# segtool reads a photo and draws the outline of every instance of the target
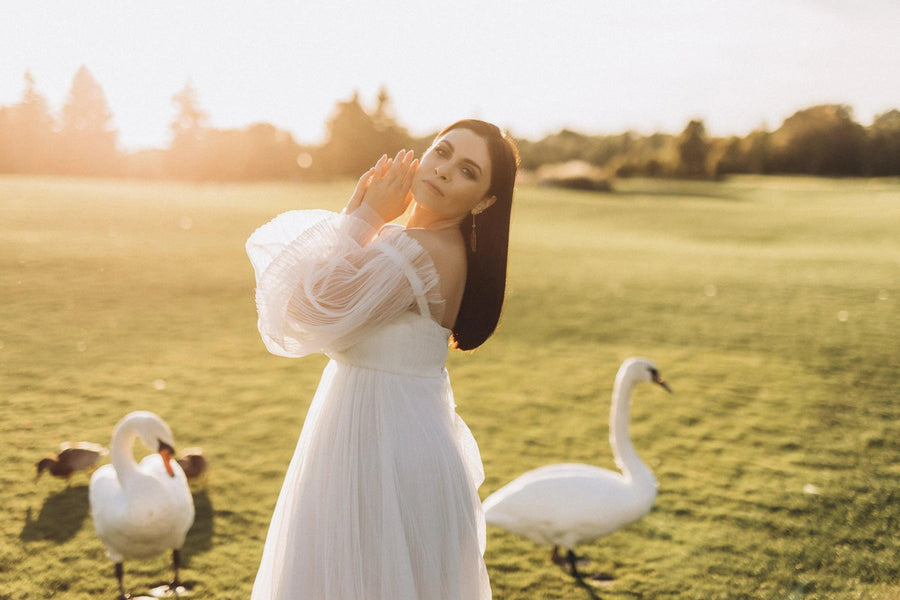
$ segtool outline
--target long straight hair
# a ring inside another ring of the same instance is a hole
[[[520,159],[517,148],[513,140],[493,124],[473,119],[465,119],[448,126],[437,137],[441,137],[452,130],[463,128],[472,131],[487,143],[491,163],[490,182],[487,197],[496,196],[494,204],[476,216],[470,214],[463,219],[459,227],[465,241],[467,256],[467,276],[460,308],[453,330],[453,347],[462,350],[473,350],[485,342],[495,330],[499,322],[505,295],[511,209],[516,177]],[[472,250],[473,218],[475,222],[476,249]]]

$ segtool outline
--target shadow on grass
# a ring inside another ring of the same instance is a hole
[[[193,499],[195,510],[195,518],[186,538],[182,554],[182,561],[185,566],[189,564],[191,556],[208,551],[212,548],[212,542],[214,531],[214,509],[206,489],[193,493]]]
[[[36,520],[32,516],[32,508],[28,509],[24,526],[19,536],[21,540],[26,542],[42,540],[48,540],[58,542],[64,542],[74,537],[81,527],[89,511],[88,486],[83,485],[67,488],[46,498]]]
[[[575,584],[587,592],[587,597],[593,600],[602,600],[602,598],[596,594],[594,588],[580,577],[574,577]]]

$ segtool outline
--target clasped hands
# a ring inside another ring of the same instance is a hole
[[[344,211],[347,214],[351,214],[363,204],[376,211],[384,222],[390,222],[404,213],[412,199],[410,188],[418,166],[418,159],[413,159],[413,151],[402,150],[391,160],[384,154],[374,166],[362,175]]]

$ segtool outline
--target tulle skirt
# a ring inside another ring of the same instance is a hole
[[[480,456],[470,431],[456,414],[446,370],[439,376],[421,377],[344,364],[333,360],[327,366],[307,416],[273,515],[252,596],[252,600],[480,600],[492,597],[484,561],[485,525],[477,490],[483,478]]]

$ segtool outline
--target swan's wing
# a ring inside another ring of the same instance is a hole
[[[179,464],[173,458],[170,462],[175,477],[168,475],[160,455],[156,453],[144,457],[139,466],[139,470],[144,474],[151,477],[155,481],[154,492],[160,496],[157,502],[158,506],[165,507],[160,517],[161,523],[160,527],[171,532],[170,543],[172,548],[180,548],[183,544],[187,533],[194,521],[195,511],[192,494],[183,470]]]
[[[98,537],[105,546],[111,559],[119,563],[127,552],[127,548],[122,543],[122,529],[127,528],[128,518],[128,512],[127,499],[117,477],[114,467],[108,464],[101,467],[94,472],[89,482],[89,501],[93,523]]]
[[[618,473],[588,465],[562,464],[545,467],[526,473],[484,500],[484,509],[487,522],[541,543],[562,545],[568,547],[605,535],[645,514],[635,489]]]
[[[596,466],[578,463],[563,463],[559,464],[548,465],[531,470],[521,475],[496,492],[498,495],[508,489],[508,493],[541,479],[577,476],[622,479],[620,474]]]

